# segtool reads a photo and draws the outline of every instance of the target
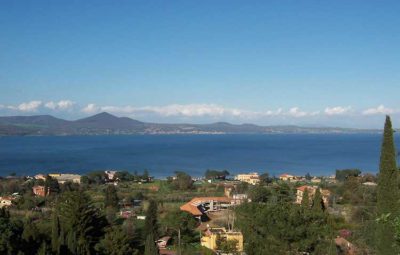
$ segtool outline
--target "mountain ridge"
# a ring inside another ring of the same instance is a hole
[[[174,124],[150,123],[144,122],[127,117],[118,117],[107,112],[103,112],[91,116],[75,120],[66,120],[49,115],[17,116],[8,116],[0,117],[0,136],[23,135],[107,135],[130,134],[273,134],[280,133],[284,134],[301,133],[307,134],[320,133],[373,133],[380,132],[380,130],[374,129],[340,128],[338,127],[306,127],[291,125],[280,125],[262,126],[249,123],[237,124],[233,124],[226,122],[218,122],[207,124],[191,124],[187,123],[181,124]]]

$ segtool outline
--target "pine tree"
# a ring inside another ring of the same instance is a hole
[[[158,249],[155,243],[155,239],[153,235],[150,233],[147,237],[146,239],[144,255],[157,255],[159,254]]]
[[[79,192],[69,192],[64,194],[60,200],[61,202],[58,206],[59,216],[61,228],[65,237],[65,243],[69,251],[73,254],[90,254],[94,253],[94,246],[103,235],[104,227],[107,225],[106,220],[92,204],[90,198],[83,193]]]
[[[389,216],[389,220],[397,216],[398,210],[399,195],[398,178],[398,172],[396,164],[396,153],[393,134],[393,131],[390,117],[388,115],[386,118],[383,136],[380,161],[380,169],[378,178],[377,201],[377,209],[379,217],[385,216]],[[394,226],[388,221],[380,221],[377,228],[377,246],[378,254],[397,254],[397,250],[394,245],[395,241]]]
[[[310,201],[308,189],[306,188],[303,194],[302,201],[301,200],[301,205],[305,208],[309,208],[310,206]]]
[[[145,222],[144,229],[144,236],[147,237],[151,234],[154,238],[154,239],[158,238],[158,229],[157,210],[157,205],[156,201],[152,200],[150,200],[149,203],[148,209],[147,209]]]

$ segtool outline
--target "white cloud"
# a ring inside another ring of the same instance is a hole
[[[46,103],[45,106],[46,107],[53,110],[66,110],[71,109],[74,105],[75,103],[73,101],[67,100],[62,100],[58,102],[54,102],[52,101]]]
[[[350,110],[351,112],[351,106],[344,107],[338,106],[334,107],[329,107],[325,108],[324,113],[327,115],[342,115],[348,113]]]
[[[293,117],[297,117],[296,118],[300,117],[304,117],[310,114],[308,113],[300,110],[299,107],[292,107],[294,108],[290,108],[287,114]]]
[[[7,106],[8,109],[21,111],[24,112],[33,112],[37,111],[40,106],[42,105],[42,101],[38,101],[37,100],[33,101],[27,102],[22,103],[17,106]]]
[[[385,114],[391,114],[397,112],[393,109],[389,108],[387,108],[383,105],[379,105],[378,107],[374,108],[370,108],[362,112],[363,115],[368,115]]]
[[[89,104],[85,107],[82,109],[80,110],[83,112],[88,114],[92,114],[100,111],[101,110],[100,107],[96,106],[96,105],[92,103],[90,104]]]

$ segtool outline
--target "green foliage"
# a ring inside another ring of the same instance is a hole
[[[123,182],[129,181],[133,181],[135,180],[135,176],[131,174],[127,171],[119,171],[116,173],[114,178],[119,180]]]
[[[144,255],[157,255],[159,254],[158,249],[155,243],[155,239],[151,232],[149,235],[147,235],[145,246],[145,248]]]
[[[108,185],[105,190],[105,207],[108,208],[113,208],[118,209],[119,205],[119,201],[117,193],[117,191],[114,185]]]
[[[400,196],[399,197],[398,176],[398,171],[396,163],[396,153],[393,134],[392,124],[389,116],[387,115],[384,129],[381,153],[380,162],[380,168],[378,180],[377,201],[377,208],[378,216],[387,215],[391,215],[391,218],[399,214],[399,207],[398,203]],[[395,229],[389,220],[388,222],[379,222],[377,229],[377,249],[379,254],[398,254],[398,248],[394,246],[395,240]]]
[[[331,227],[328,223],[328,218],[326,214],[321,212],[317,213],[312,210],[301,207],[292,203],[281,203],[274,204],[265,204],[247,203],[240,206],[236,209],[237,221],[237,225],[244,235],[246,239],[245,250],[248,255],[269,254],[299,254],[303,252],[308,252],[312,253],[319,249],[326,247],[324,253],[318,254],[329,254],[329,244],[333,238],[332,234]]]
[[[269,175],[266,171],[266,173],[264,173],[259,176],[260,180],[260,184],[263,185],[268,184],[272,182],[272,177],[271,179]]]
[[[78,192],[70,192],[63,194],[60,198],[57,209],[59,216],[61,231],[65,237],[65,239],[59,242],[65,242],[67,250],[74,254],[94,254],[94,246],[104,234],[103,230],[107,223],[104,217],[100,214],[99,210],[92,206],[91,201],[84,193]]]
[[[352,176],[353,177],[358,177],[361,173],[362,172],[358,169],[344,169],[342,170],[336,170],[336,174],[335,179],[339,181],[345,181],[348,177]]]
[[[193,181],[191,177],[191,176],[184,172],[178,171],[174,173],[176,174],[176,176],[175,180],[172,181],[172,186],[174,189],[181,190],[189,190],[193,188]]]
[[[22,230],[18,225],[11,221],[9,213],[6,209],[0,207],[0,254],[11,255],[15,254],[17,253],[19,249],[20,237]]]
[[[45,191],[47,195],[47,192],[50,192],[50,195],[52,195],[60,192],[60,188],[59,184],[57,180],[48,175],[47,174],[44,185],[45,187]]]
[[[221,170],[223,171],[215,170],[208,169],[205,173],[205,178],[208,179],[218,179],[225,180],[226,176],[228,176],[231,174],[226,170]]]
[[[144,237],[147,237],[151,235],[154,238],[158,238],[158,218],[157,220],[158,213],[158,209],[156,201],[150,199],[148,208],[146,212],[146,216],[144,228]]]
[[[127,234],[120,226],[114,226],[107,231],[104,237],[96,248],[98,253],[106,255],[130,255],[137,254],[138,250],[134,248],[133,242],[131,238]]]
[[[197,241],[197,235],[195,229],[198,223],[197,222],[192,215],[186,212],[177,209],[171,211],[166,215],[164,224],[169,231],[168,232],[176,241],[178,237],[178,229],[181,233],[181,244],[187,244],[192,243]]]
[[[310,199],[308,189],[305,189],[305,190],[303,194],[301,205],[305,208],[309,208],[310,206]]]
[[[222,252],[224,253],[231,254],[237,254],[238,252],[237,247],[238,241],[236,240],[229,240],[222,238],[219,235],[217,238],[217,249]]]
[[[98,185],[103,184],[107,181],[107,176],[104,171],[93,171],[87,174],[87,179],[85,178],[84,177],[84,181],[87,182],[87,184],[94,184]]]
[[[271,191],[268,189],[260,185],[258,185],[256,186],[250,190],[250,193],[249,198],[250,198],[252,202],[260,203],[260,202],[264,203],[268,202],[268,201],[271,196]]]
[[[313,200],[312,209],[315,213],[319,213],[325,211],[325,207],[320,190],[318,187],[315,192]]]

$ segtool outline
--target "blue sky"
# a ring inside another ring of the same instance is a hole
[[[197,122],[229,121],[234,123],[279,124],[293,124],[315,126],[381,127],[384,115],[391,114],[395,124],[400,124],[399,82],[400,76],[400,3],[395,1],[187,1],[5,1],[0,4],[0,115],[13,115],[51,114],[72,120],[105,110],[120,116],[128,116],[146,121],[173,122]]]

